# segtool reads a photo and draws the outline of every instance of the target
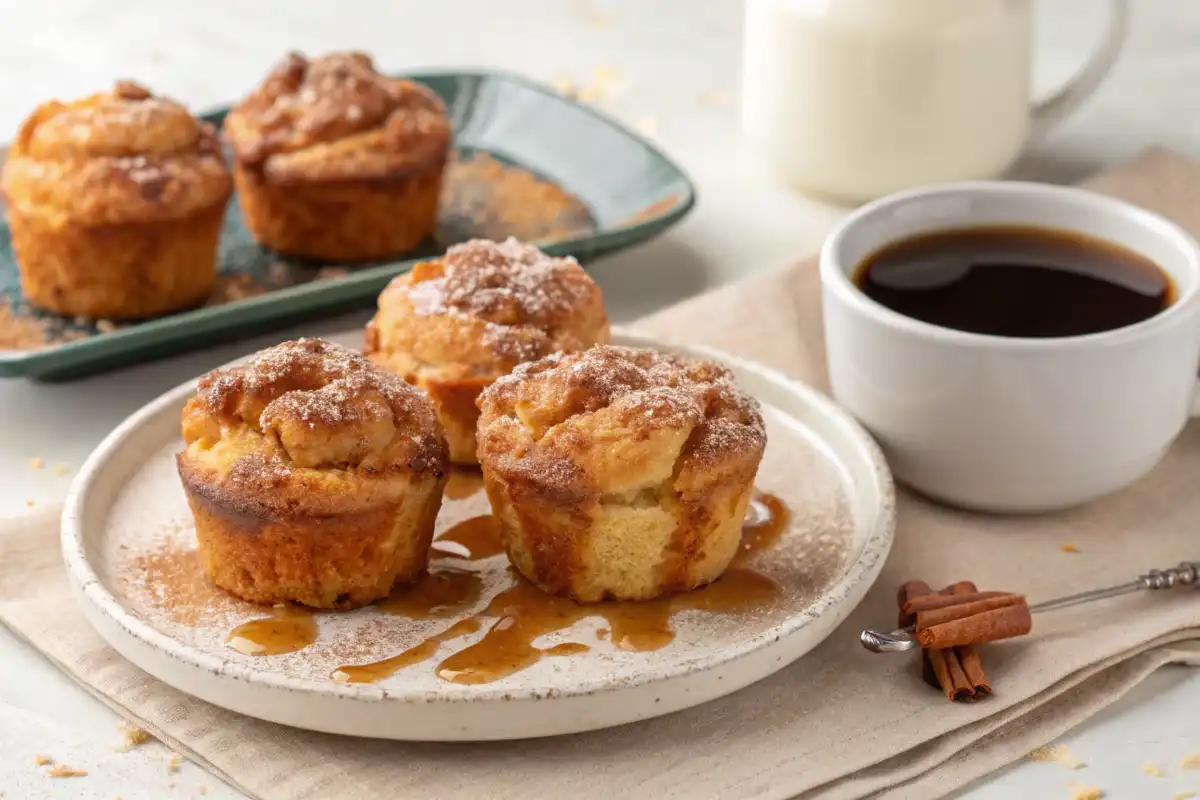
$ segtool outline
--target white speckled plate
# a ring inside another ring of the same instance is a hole
[[[723,361],[735,370],[739,384],[762,402],[770,439],[756,485],[782,498],[792,511],[791,523],[777,544],[754,555],[747,565],[772,577],[783,587],[778,600],[741,615],[682,610],[671,618],[677,637],[661,650],[624,652],[596,634],[601,621],[592,617],[536,642],[541,647],[569,641],[589,644],[585,654],[542,659],[531,667],[489,684],[463,685],[442,680],[433,669],[443,658],[479,639],[495,619],[481,616],[481,632],[442,644],[436,655],[377,683],[339,683],[329,677],[337,667],[388,658],[449,627],[456,618],[417,620],[378,613],[374,608],[316,615],[319,631],[315,643],[292,654],[254,657],[230,648],[224,641],[235,625],[267,613],[223,595],[199,577],[191,520],[175,470],[180,411],[195,383],[174,389],[135,413],[108,436],[87,461],[72,486],[64,512],[62,543],[70,578],[86,616],[110,644],[139,667],[180,690],[233,711],[297,727],[367,737],[438,741],[504,739],[564,734],[627,723],[691,707],[747,686],[800,658],[830,634],[858,604],[879,573],[893,541],[894,507],[891,476],[875,444],[852,419],[825,397],[761,366],[709,351],[667,345],[622,333],[617,342],[693,353]],[[491,596],[510,583],[504,555],[472,563],[438,554],[434,562],[480,570],[485,591],[459,618],[482,612]],[[488,510],[484,494],[445,502],[437,530]],[[361,337],[355,333],[337,339],[356,346]]]

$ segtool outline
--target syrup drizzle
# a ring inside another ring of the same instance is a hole
[[[449,500],[464,500],[479,492],[483,487],[482,475],[479,469],[457,465],[453,467],[444,490],[444,497]]]
[[[739,562],[758,552],[768,548],[776,542],[787,528],[791,517],[791,512],[780,498],[770,493],[757,493],[751,498],[742,528],[741,546],[734,563]]]
[[[479,560],[500,554],[505,550],[501,541],[499,525],[494,517],[489,514],[470,518],[456,524],[441,534],[433,543],[432,547],[441,553],[469,560]],[[452,547],[446,547],[445,543],[452,543]],[[465,551],[467,555],[461,555]]]
[[[777,599],[781,588],[772,578],[738,563],[775,543],[786,528],[791,515],[783,501],[771,494],[759,494],[752,499],[743,528],[741,549],[734,564],[716,582],[695,591],[654,601],[584,604],[544,593],[523,578],[495,596],[484,611],[422,641],[398,655],[372,663],[339,667],[330,677],[341,682],[370,682],[384,679],[403,669],[434,657],[444,643],[480,631],[479,616],[498,618],[479,641],[447,657],[434,670],[443,680],[463,684],[480,684],[495,681],[530,667],[545,657],[565,657],[589,651],[592,647],[580,642],[565,642],[546,648],[535,647],[534,641],[590,617],[600,617],[608,624],[596,630],[597,640],[610,640],[617,649],[633,652],[657,651],[675,639],[671,616],[683,610],[734,614],[750,612]],[[383,612],[416,619],[451,617],[477,602],[482,583],[477,574],[465,570],[446,568],[427,573],[376,606]],[[475,560],[502,552],[495,518],[485,515],[460,522],[439,538],[462,546]]]
[[[281,604],[272,608],[271,616],[248,621],[234,628],[227,636],[226,643],[237,651],[249,656],[269,656],[296,652],[313,643],[317,634],[317,625],[311,611],[294,606]]]
[[[358,683],[373,682],[387,678],[404,668],[428,659],[434,655],[443,643],[479,630],[481,625],[474,617],[458,621],[446,630],[428,638],[397,655],[380,661],[356,666],[343,666],[336,669],[331,675],[332,679],[339,682]]]
[[[769,577],[750,569],[734,566],[710,586],[688,593],[656,601],[579,604],[569,599],[548,595],[523,579],[495,597],[484,614],[500,617],[479,642],[451,655],[440,663],[435,671],[444,680],[462,684],[479,684],[495,681],[527,668],[538,662],[548,652],[533,645],[536,638],[562,630],[587,617],[600,616],[609,623],[612,642],[621,650],[641,652],[659,649],[670,643],[675,635],[669,619],[678,611],[694,609],[714,613],[739,613],[759,607],[775,599],[780,591],[778,584]]]
[[[375,604],[376,609],[384,613],[416,619],[445,618],[453,616],[469,608],[478,601],[482,587],[482,579],[478,573],[444,566],[436,571],[427,571],[410,583],[397,586],[389,597]]]

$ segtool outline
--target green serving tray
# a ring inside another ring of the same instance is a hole
[[[0,377],[22,376],[43,380],[65,380],[235,340],[317,318],[371,307],[387,282],[419,260],[441,253],[448,244],[475,236],[502,238],[510,234],[536,242],[553,255],[573,255],[583,263],[651,239],[681,219],[695,205],[696,193],[687,176],[659,150],[607,114],[556,93],[553,89],[517,75],[494,71],[408,72],[405,76],[429,85],[445,102],[455,130],[455,164],[449,171],[438,236],[401,260],[365,265],[310,264],[260,249],[243,225],[236,197],[230,201],[219,251],[220,281],[226,285],[243,281],[259,294],[121,326],[60,318],[40,313],[22,300],[8,226],[0,223],[0,293],[17,316],[36,320],[54,343],[38,349],[0,350]],[[219,125],[227,108],[201,115]],[[534,204],[529,197],[548,198]]]

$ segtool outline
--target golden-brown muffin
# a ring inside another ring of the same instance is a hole
[[[260,352],[241,365],[207,374],[181,415],[185,448],[178,456],[178,467],[195,520],[201,561],[215,584],[245,599],[262,603],[292,601],[319,608],[349,609],[386,597],[395,582],[412,579],[424,569],[448,471],[447,448],[432,405],[417,389],[345,348],[317,339],[299,339]]]
[[[364,354],[423,389],[434,401],[447,436],[452,460],[459,464],[477,464],[475,432],[479,411],[475,403],[480,392],[498,377],[508,374],[516,365],[557,352],[574,352],[611,339],[601,290],[573,258],[549,257],[534,246],[511,238],[503,242],[476,240],[451,247],[442,259],[417,264],[408,274],[396,277],[379,297],[379,310],[365,330]]]
[[[278,252],[310,258],[337,261],[377,259],[397,255],[413,248],[435,231],[443,173],[452,132],[442,101],[424,85],[379,74],[366,54],[346,51],[311,60],[292,52],[225,119],[224,130],[235,154],[234,178],[247,226],[261,244]]]
[[[716,363],[603,344],[577,354],[558,354],[521,366],[489,387],[480,397],[479,453],[485,484],[510,560],[523,575],[545,591],[589,603],[605,599],[642,600],[693,589],[719,578],[739,549],[742,522],[767,440],[757,403],[737,388],[727,370]]]
[[[204,303],[214,288],[217,243],[232,185],[213,126],[194,118],[183,106],[130,82],[118,82],[113,90],[68,103],[51,101],[39,106],[23,124],[7,156],[0,179],[24,295],[34,305],[57,314],[101,318],[132,318],[152,316]]]

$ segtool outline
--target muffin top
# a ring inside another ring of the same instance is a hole
[[[227,201],[233,187],[214,127],[193,117],[184,106],[131,82],[121,81],[111,91],[96,94],[68,103],[53,100],[38,106],[21,127],[4,164],[0,185],[8,205],[27,213],[60,214],[82,224],[109,224],[177,218]]]
[[[302,501],[309,506],[322,500],[315,496],[332,489],[332,495],[359,494],[361,482],[406,475],[443,475],[448,467],[447,447],[431,402],[418,390],[349,349],[318,339],[296,339],[262,351],[237,366],[205,375],[184,410],[182,431],[186,449],[181,455],[181,465],[199,469],[203,480],[218,483],[253,502],[265,504],[286,498],[285,488],[315,495]]]
[[[510,238],[504,242],[473,240],[450,248],[442,259],[417,264],[410,273],[395,278],[379,297],[379,311],[368,327],[365,351],[376,360],[401,373],[430,374],[445,378],[496,377],[508,373],[515,365],[561,351],[576,351],[609,339],[609,327],[601,290],[574,259],[549,256],[533,245]]]
[[[718,363],[640,349],[599,345],[577,354],[557,354],[517,367],[510,375],[500,378],[480,395],[479,456],[486,469],[497,470],[505,479],[560,493],[567,502],[595,502],[609,495],[628,499],[630,494],[652,489],[659,496],[664,487],[685,495],[732,476],[753,477],[766,445],[766,432],[757,402],[736,386],[729,371]]]
[[[357,52],[338,52],[311,60],[298,53],[290,53],[267,74],[266,78],[227,115],[223,128],[239,162],[261,170],[266,179],[281,185],[298,182],[400,177],[444,159],[452,133],[443,102],[429,88],[412,81],[390,78],[377,72],[369,55]]]

